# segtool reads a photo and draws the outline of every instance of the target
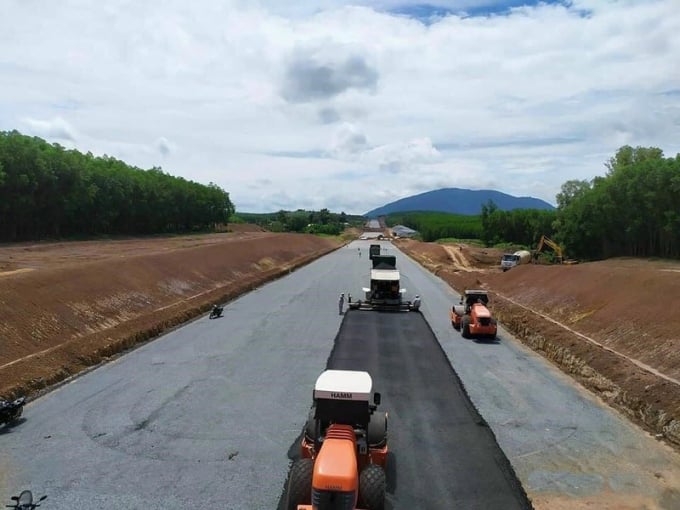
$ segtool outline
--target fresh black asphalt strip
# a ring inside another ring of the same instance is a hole
[[[372,375],[374,390],[383,394],[380,409],[389,412],[388,441],[391,454],[388,460],[388,483],[387,508],[394,510],[418,509],[422,510],[473,509],[494,510],[528,509],[532,508],[509,462],[499,447],[492,432],[472,404],[428,324],[420,313],[386,313],[359,311],[347,311],[326,368],[368,371]],[[297,441],[289,452],[292,459],[297,458],[299,449]],[[284,508],[285,492],[278,508]]]

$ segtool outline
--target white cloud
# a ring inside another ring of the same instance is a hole
[[[331,148],[331,154],[341,159],[354,157],[365,150],[368,144],[366,136],[358,127],[350,123],[343,123],[337,130],[334,136]]]
[[[325,207],[359,213],[408,194],[446,186],[485,188],[553,200],[562,182],[572,178],[591,178],[604,172],[603,162],[622,144],[659,146],[670,156],[680,151],[680,76],[674,63],[680,53],[680,24],[676,0],[582,0],[514,9],[508,16],[447,16],[428,24],[386,11],[406,5],[403,0],[304,2],[213,0],[196,3],[175,0],[138,3],[116,0],[101,5],[75,0],[56,3],[7,2],[0,18],[0,130],[16,129],[97,154],[110,154],[142,168],[161,164],[165,171],[203,182],[214,181],[229,191],[238,209],[260,211],[280,208]],[[434,0],[427,3],[457,12],[491,4],[492,0]]]
[[[72,125],[60,117],[56,117],[46,120],[27,118],[21,119],[21,124],[25,127],[25,131],[29,134],[52,140],[74,142],[76,141],[76,133]]]
[[[363,158],[365,162],[377,167],[382,171],[392,174],[399,174],[403,172],[416,170],[422,164],[426,164],[436,162],[441,158],[441,154],[433,145],[429,138],[412,139],[405,143],[398,143],[388,144],[376,147],[365,153]]]

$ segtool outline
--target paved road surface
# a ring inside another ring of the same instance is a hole
[[[227,305],[223,319],[210,321],[205,316],[27,405],[24,422],[0,433],[0,502],[20,488],[28,487],[50,496],[45,509],[184,509],[200,498],[205,508],[276,508],[288,471],[290,449],[304,425],[314,381],[328,360],[342,317],[337,314],[338,293],[351,291],[356,298],[368,279],[368,241],[355,243]],[[541,358],[505,337],[496,345],[467,342],[451,329],[446,313],[455,295],[448,287],[398,252],[405,288],[424,297],[422,311],[466,387],[472,401],[488,423],[531,497],[587,498],[606,491],[610,502],[635,502],[639,498],[658,503],[657,508],[680,508],[677,455],[671,453],[593,399]]]
[[[432,510],[456,508],[488,510],[506,510],[530,508],[520,484],[486,424],[470,402],[427,323],[420,313],[378,313],[362,311],[349,311],[343,323],[327,366],[332,369],[365,370],[372,375],[374,387],[383,397],[380,409],[389,412],[388,442],[391,453],[388,468],[388,504],[394,510]]]
[[[460,296],[443,282],[427,273],[416,263],[386,243],[388,253],[396,254],[405,287],[423,297],[422,312],[440,342],[472,401],[491,428],[535,505],[553,510],[591,508],[619,510],[647,508],[671,509],[680,508],[680,455],[652,438],[596,398],[543,358],[515,340],[501,328],[499,344],[465,341],[451,326],[448,311]]]

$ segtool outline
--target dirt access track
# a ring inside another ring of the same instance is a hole
[[[8,398],[23,394],[33,394],[179,324],[206,312],[214,302],[224,302],[330,252],[342,244],[340,240],[301,234],[279,234],[263,232],[256,226],[233,225],[230,233],[191,236],[103,241],[0,245],[0,397]]]
[[[623,258],[573,265],[552,265],[526,264],[502,273],[499,267],[502,251],[454,243],[446,245],[399,239],[396,245],[460,292],[474,288],[488,289],[491,299],[490,308],[503,325],[523,342],[547,358],[633,421],[680,450],[680,303],[680,262]]]

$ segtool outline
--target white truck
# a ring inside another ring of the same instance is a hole
[[[531,252],[527,250],[521,250],[515,252],[511,254],[510,253],[504,254],[501,260],[500,264],[501,268],[504,272],[518,265],[529,263],[531,260]]]

